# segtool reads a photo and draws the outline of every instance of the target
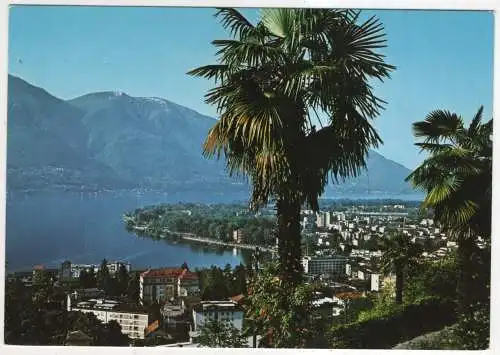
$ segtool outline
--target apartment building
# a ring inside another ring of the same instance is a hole
[[[72,304],[72,298],[68,294],[67,301],[67,311],[78,311],[84,313],[92,313],[100,320],[104,323],[114,320],[120,325],[123,333],[134,339],[144,339],[145,335],[145,330],[148,325],[148,314],[146,311],[129,307],[116,301],[104,299],[90,299],[83,301],[78,301]]]
[[[200,294],[199,279],[197,274],[186,269],[184,269],[178,278],[177,291],[177,296],[180,297],[193,296],[197,296]]]
[[[325,274],[330,274],[341,275],[345,273],[347,260],[346,256],[336,255],[332,255],[334,256],[316,257],[306,256],[302,258],[302,265],[306,274],[312,274],[316,275]]]
[[[167,301],[182,296],[195,296],[200,293],[198,275],[186,269],[176,268],[164,268],[162,269],[150,269],[140,275],[140,299],[142,303],[150,303],[160,301]]]
[[[245,238],[243,231],[240,229],[236,229],[234,230],[233,231],[233,240],[234,242],[239,244],[244,243],[245,239],[244,236]]]
[[[233,300],[222,301],[203,301],[194,307],[193,308],[193,320],[194,330],[190,334],[190,338],[196,338],[199,334],[200,330],[206,322],[214,321],[223,322],[227,324],[230,324],[235,328],[241,331],[243,327],[243,310],[237,302]]]

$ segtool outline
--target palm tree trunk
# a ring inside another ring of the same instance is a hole
[[[395,298],[396,304],[402,304],[403,302],[403,296],[404,278],[403,269],[399,266],[396,270],[396,293]]]
[[[281,199],[277,201],[278,237],[279,261],[281,278],[292,286],[297,285],[300,281],[302,273],[301,254],[300,212],[301,206],[300,202],[289,199]]]

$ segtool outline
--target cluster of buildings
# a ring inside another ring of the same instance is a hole
[[[127,335],[132,339],[144,339],[149,323],[149,314],[143,309],[114,300],[103,298],[81,298],[70,293],[67,297],[67,312],[76,311],[84,313],[92,313],[100,320],[104,323],[115,321],[121,326],[122,333]]]
[[[316,294],[313,304],[317,307],[326,310],[326,316],[339,316],[352,300],[365,296],[367,292],[379,292],[387,285],[394,282],[394,276],[380,274],[379,262],[382,255],[378,241],[392,231],[398,231],[408,236],[411,241],[424,247],[423,258],[440,258],[457,246],[430,219],[411,217],[404,205],[393,205],[382,211],[368,211],[354,207],[343,211],[322,211],[318,213],[306,210],[301,213],[303,235],[315,244],[314,251],[305,255],[302,259],[303,270],[308,279],[321,280],[331,290],[331,294]],[[189,329],[186,335],[187,344],[195,343],[202,327],[208,321],[216,320],[230,325],[242,331],[244,314],[241,304],[242,296],[224,300],[202,301],[200,297],[200,281],[197,274],[185,268],[162,268],[144,270],[139,277],[139,304],[133,305],[118,299],[111,299],[100,289],[83,289],[74,291],[67,295],[67,310],[94,314],[103,322],[116,321],[121,325],[123,333],[134,339],[143,339],[160,328],[160,324],[172,327],[187,325]],[[41,270],[47,272],[56,279],[68,280],[78,278],[83,270],[99,271],[100,265],[74,264],[66,260],[59,269],[46,269],[38,265],[32,274],[21,275],[27,283],[34,273]],[[131,272],[130,263],[116,261],[106,264],[111,275],[116,274],[122,267]],[[152,319],[147,310],[151,304],[161,304],[161,319]],[[244,243],[245,235],[237,228],[232,235],[234,243]],[[80,334],[74,334],[76,343],[85,337]]]
[[[322,279],[337,278],[341,275],[353,284],[364,285],[363,291],[380,291],[385,283],[392,280],[392,276],[386,276],[380,273],[379,261],[382,255],[380,248],[380,242],[390,232],[398,232],[407,236],[409,240],[422,246],[423,250],[422,257],[432,260],[441,258],[457,247],[456,243],[450,239],[432,219],[419,217],[415,214],[410,214],[411,209],[399,204],[385,206],[375,209],[366,209],[362,206],[345,208],[341,211],[326,211],[314,212],[310,210],[304,210],[301,214],[301,222],[303,237],[307,239],[305,254],[302,263],[305,274],[311,276],[318,276]],[[311,242],[314,248],[308,247]]]
[[[92,264],[74,264],[70,261],[67,260],[61,264],[60,272],[60,276],[61,280],[65,280],[76,279],[80,277],[80,273],[84,270],[88,272],[92,270],[96,275],[100,268],[100,265]],[[131,267],[130,262],[115,261],[111,261],[106,264],[110,274],[113,275],[117,273],[122,266],[130,273]]]
[[[122,332],[132,339],[144,339],[162,329],[180,326],[186,328],[185,340],[189,340],[189,344],[194,344],[202,326],[208,321],[215,320],[230,324],[235,328],[241,331],[243,327],[243,310],[241,306],[242,296],[229,299],[206,301],[201,300],[198,274],[190,271],[186,268],[161,268],[146,270],[140,273],[139,282],[139,304],[132,303],[124,298],[112,298],[103,290],[96,288],[86,288],[73,290],[66,295],[65,307],[67,311],[75,311],[94,314],[98,319],[105,323],[115,321],[121,326]],[[67,281],[78,278],[83,270],[91,270],[98,271],[101,265],[85,264],[74,264],[69,261],[64,261],[59,268],[47,268],[42,265],[36,265],[31,271],[14,273],[8,276],[20,279],[26,286],[31,286],[35,275],[39,272],[47,273],[54,282]],[[85,344],[90,345],[90,338],[80,331],[70,331],[68,335],[67,344]],[[114,261],[106,264],[111,275],[116,274],[121,267],[125,267],[127,271],[131,271],[130,264],[119,261]],[[154,304],[160,304],[161,319],[154,319],[150,307]]]

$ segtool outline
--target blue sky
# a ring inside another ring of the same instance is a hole
[[[73,98],[89,92],[115,90],[123,91],[133,96],[155,96],[162,97],[214,117],[216,109],[203,103],[203,95],[213,85],[209,81],[189,77],[184,73],[195,67],[214,62],[214,51],[209,42],[214,39],[227,38],[227,34],[213,16],[214,9],[182,8],[140,8],[16,6],[10,8],[9,30],[9,72],[45,89],[56,96],[65,99]],[[493,16],[491,12],[379,10],[365,11],[365,15],[376,14],[385,25],[389,47],[383,50],[388,62],[397,66],[391,80],[376,86],[376,93],[388,102],[387,108],[374,123],[385,143],[377,151],[413,169],[424,158],[413,145],[414,141],[411,131],[411,123],[424,118],[429,111],[440,108],[458,112],[468,121],[481,105],[485,105],[485,118],[491,118],[493,97]],[[246,9],[244,13],[254,20],[259,15],[256,9]]]

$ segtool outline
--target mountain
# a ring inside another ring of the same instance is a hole
[[[370,150],[366,162],[366,169],[362,171],[358,177],[350,179],[340,185],[331,184],[325,189],[325,193],[330,194],[340,194],[344,193],[382,195],[387,193],[396,194],[411,194],[416,192],[411,187],[409,183],[405,182],[405,179],[412,171],[401,164],[386,158],[373,150]]]
[[[187,190],[192,191],[211,191],[225,193],[248,191],[248,185],[227,177],[223,162],[204,158],[202,154],[202,144],[210,127],[215,123],[215,119],[161,98],[132,97],[122,92],[106,92],[92,93],[67,101],[56,98],[44,90],[13,76],[9,76],[8,87],[8,150],[7,155],[8,173],[7,182],[9,190],[28,189],[50,189],[56,187],[71,189],[155,189],[167,191]],[[407,168],[371,150],[367,162],[367,172],[340,185],[329,185],[324,194],[399,194],[412,192],[404,179],[410,172]]]
[[[7,183],[8,189],[30,189],[34,190],[58,187],[75,189],[88,188],[92,189],[109,188],[128,188],[130,184],[119,177],[114,170],[90,157],[86,149],[88,132],[80,120],[84,114],[83,111],[70,104],[51,95],[44,90],[31,85],[19,78],[9,75],[8,80],[7,169]]]
[[[216,120],[161,98],[135,98],[120,92],[103,92],[85,95],[68,102],[86,113],[79,119],[88,131],[87,148],[94,159],[110,167],[124,178],[141,186],[159,188],[169,185],[195,186],[201,184],[230,183],[219,161],[205,159],[202,154],[202,144],[209,129]]]

